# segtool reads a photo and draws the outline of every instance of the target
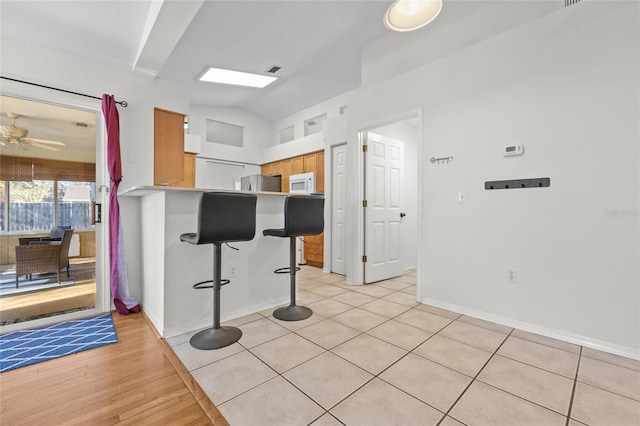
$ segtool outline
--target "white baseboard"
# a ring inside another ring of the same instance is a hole
[[[586,347],[621,356],[637,360],[640,360],[640,350],[580,335],[517,320],[510,318],[472,309],[465,307],[423,297],[420,302],[444,309],[514,328]]]

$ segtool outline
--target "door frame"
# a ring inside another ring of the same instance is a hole
[[[96,203],[102,203],[102,224],[96,226],[96,291],[95,308],[6,325],[1,327],[3,333],[29,328],[37,327],[86,317],[111,311],[108,257],[109,253],[108,244],[109,179],[106,165],[107,145],[105,128],[100,101],[96,100],[90,101],[74,95],[11,81],[3,81],[0,94],[7,96],[20,98],[35,102],[45,103],[92,112],[96,114]]]
[[[389,115],[383,119],[374,120],[355,126],[355,150],[357,154],[354,159],[356,167],[354,179],[354,196],[351,205],[354,219],[355,239],[355,245],[351,259],[353,266],[353,284],[358,285],[364,285],[364,266],[362,262],[362,257],[364,253],[365,224],[362,203],[365,195],[364,188],[364,178],[365,172],[363,155],[362,155],[364,140],[363,136],[368,132],[380,127],[410,119],[416,118],[417,148],[417,208],[417,297],[418,302],[422,299],[422,289],[420,284],[424,273],[423,248],[423,238],[424,230],[423,219],[424,215],[423,196],[423,181],[425,161],[423,159],[424,155],[423,130],[423,109],[421,107]]]
[[[338,147],[345,146],[345,156],[348,160],[348,144],[346,140],[345,141],[333,144],[329,146],[330,160],[328,162],[325,154],[325,164],[329,163],[327,167],[328,172],[331,179],[330,190],[328,200],[324,199],[327,205],[329,214],[329,225],[328,230],[329,234],[329,238],[324,240],[330,243],[324,245],[329,247],[325,249],[326,254],[325,259],[330,260],[324,264],[329,265],[328,268],[322,268],[327,272],[333,272],[333,211],[333,202],[335,194],[335,188],[333,178],[334,166],[333,162],[334,154],[334,150]],[[347,275],[347,265],[348,259],[346,248],[346,233],[345,236],[345,279]],[[347,199],[346,192],[346,181],[345,184],[345,191],[344,195],[345,199],[345,210],[346,210]],[[345,212],[345,225],[347,222],[347,213]],[[327,173],[325,173],[325,178],[326,180]]]
[[[367,207],[362,207],[363,217],[363,248],[367,261],[363,263],[363,278],[366,284],[393,278],[403,275],[406,260],[403,256],[404,251],[400,247],[402,235],[401,228],[398,228],[398,257],[397,262],[390,262],[386,246],[384,250],[384,266],[373,267],[376,248],[369,238],[374,229],[371,219],[381,214],[385,217],[384,246],[391,244],[394,240],[391,234],[391,225],[389,213],[392,208],[388,203],[393,198],[390,177],[387,173],[391,173],[392,167],[389,163],[389,156],[390,152],[389,147],[394,146],[401,147],[400,151],[402,152],[399,170],[399,193],[400,202],[398,206],[398,216],[405,210],[406,203],[403,186],[406,164],[405,147],[407,142],[403,139],[378,133],[376,128],[362,134],[363,144],[366,140],[367,150],[363,151],[363,193],[367,202]],[[383,185],[384,203],[383,214],[379,209],[376,213],[374,198],[376,191],[374,177],[367,173],[372,171],[371,165],[380,162],[375,160],[373,144],[384,145],[384,165],[385,169]],[[395,216],[399,227],[402,227],[402,217]]]

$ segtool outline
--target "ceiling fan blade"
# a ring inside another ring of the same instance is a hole
[[[42,144],[54,145],[59,146],[65,146],[65,144],[61,142],[48,140],[33,138],[24,138],[23,140],[27,141],[28,142],[34,142]]]
[[[29,144],[30,145],[39,148],[47,150],[57,152],[61,150],[58,148],[36,142],[35,141],[34,139],[30,139]]]

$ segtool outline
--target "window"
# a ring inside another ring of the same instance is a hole
[[[74,182],[66,181],[34,180],[32,181],[0,181],[0,221],[0,230],[5,231],[48,231],[55,225],[69,225],[74,229],[84,229],[92,227],[91,213],[92,201],[95,197],[95,182]]]
[[[8,231],[39,231],[51,229],[54,223],[53,194],[53,181],[38,181],[34,180],[29,182],[19,181],[13,181],[9,182],[8,200],[9,204]]]
[[[308,136],[317,133],[322,132],[323,130],[324,123],[327,119],[327,114],[323,114],[316,117],[309,119],[304,122],[304,136]]]
[[[206,119],[206,141],[216,143],[239,147],[243,147],[243,135],[244,127],[232,124],[209,119]]]
[[[293,125],[283,129],[278,132],[279,133],[280,143],[284,143],[289,142],[294,140],[294,131],[295,129]]]
[[[95,183],[85,182],[79,182],[59,181],[57,184],[57,209],[56,213],[57,221],[56,225],[70,225],[73,229],[84,228],[90,228],[92,223],[91,210],[92,202],[95,198]]]

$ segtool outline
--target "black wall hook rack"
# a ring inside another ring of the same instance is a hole
[[[544,177],[542,178],[521,179],[511,180],[489,181],[485,181],[485,190],[504,189],[518,189],[527,188],[550,187],[550,177]]]

